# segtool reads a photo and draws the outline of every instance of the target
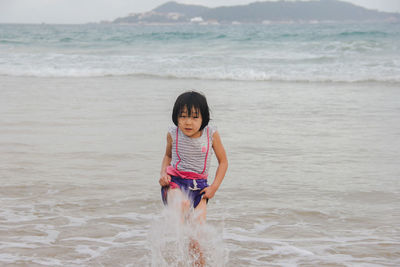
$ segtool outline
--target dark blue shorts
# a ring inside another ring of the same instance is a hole
[[[208,179],[185,179],[175,176],[171,176],[171,181],[169,186],[162,187],[161,189],[161,193],[162,199],[165,205],[167,205],[167,194],[169,189],[179,188],[182,192],[186,193],[193,207],[196,208],[197,206],[200,202],[204,193],[199,194],[201,190],[207,187],[208,187],[207,180]]]

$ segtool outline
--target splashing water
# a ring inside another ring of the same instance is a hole
[[[162,211],[160,216],[152,221],[148,236],[148,241],[151,252],[151,266],[178,266],[182,267],[203,266],[200,262],[205,262],[204,266],[224,266],[228,258],[228,254],[223,242],[222,235],[222,231],[218,231],[214,226],[205,223],[201,224],[198,220],[199,213],[192,209],[187,212],[182,212],[181,203],[187,202],[187,197],[182,194],[174,197],[172,203],[169,199],[169,205],[165,206]]]

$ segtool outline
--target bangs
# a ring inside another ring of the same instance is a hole
[[[185,111],[189,117],[191,117],[193,112],[195,113],[192,115],[197,115],[202,112],[200,112],[200,107],[189,103],[189,104],[181,106],[178,109],[178,116],[182,115]]]

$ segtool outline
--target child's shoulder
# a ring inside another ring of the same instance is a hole
[[[177,126],[175,125],[170,125],[168,128],[168,132],[171,133],[172,133],[176,132],[177,128]]]
[[[213,133],[215,132],[219,129],[218,128],[217,126],[213,124],[209,124],[207,127],[211,130],[209,131]]]
[[[209,135],[212,141],[214,135],[217,131],[218,130],[217,126],[213,125],[208,124],[210,125],[206,126],[209,130]]]

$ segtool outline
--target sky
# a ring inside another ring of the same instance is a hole
[[[139,13],[149,11],[162,4],[170,0],[0,0],[0,23],[43,23],[74,24],[94,22],[99,22],[104,20],[109,21],[117,18],[126,16],[131,13]],[[396,12],[400,13],[400,0],[341,0],[371,9],[389,12]],[[201,5],[211,7],[237,5],[242,5],[258,1],[256,0],[174,0],[180,3]]]

